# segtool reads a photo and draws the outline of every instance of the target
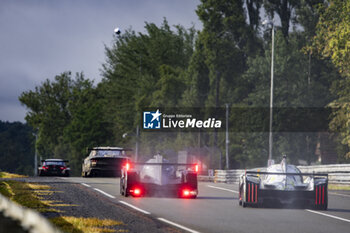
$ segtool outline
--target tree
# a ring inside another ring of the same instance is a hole
[[[331,58],[333,63],[338,67],[339,71],[345,76],[350,76],[350,8],[350,1],[331,0],[328,7],[321,8],[321,16],[317,28],[315,40],[315,46],[318,50],[322,56]]]
[[[259,26],[260,20],[260,11],[262,4],[261,0],[245,0],[245,3],[247,7],[249,22],[249,24],[252,30],[257,30]]]
[[[116,140],[121,141],[123,133],[133,131],[139,122],[141,117],[139,113],[147,107],[176,107],[179,103],[187,82],[184,72],[187,67],[193,52],[196,33],[193,27],[187,30],[180,26],[175,26],[173,31],[165,19],[160,27],[152,23],[146,23],[145,28],[147,33],[141,33],[137,34],[131,30],[115,39],[115,44],[110,48],[106,47],[106,62],[103,66],[103,73],[104,79],[100,84],[103,97],[110,103],[104,107],[113,125]]]
[[[70,160],[73,174],[78,175],[80,167],[81,160],[85,155],[85,151],[87,147],[92,146],[108,145],[113,139],[109,126],[104,119],[105,116],[103,111],[100,97],[92,82],[84,78],[82,73],[76,75],[75,79],[71,78],[71,72],[66,72],[55,77],[54,81],[46,80],[41,86],[37,86],[34,91],[23,92],[19,98],[22,104],[24,104],[29,110],[26,116],[26,120],[33,128],[38,130],[37,148],[39,156],[46,158],[61,158]]]
[[[319,20],[320,13],[318,9],[325,3],[325,0],[300,0],[300,3],[296,9],[296,22],[300,24],[303,27],[305,35],[307,38],[307,43],[309,43],[313,40],[310,40],[315,36],[316,30],[316,26]]]
[[[343,78],[339,79],[332,89],[333,93],[337,95],[338,98],[330,103],[330,106],[336,109],[332,117],[332,120],[330,126],[333,131],[340,132],[341,143],[350,147],[350,127],[349,129],[350,119],[348,115],[350,108],[350,97],[349,93],[350,87],[350,1],[333,0],[328,4],[321,8],[321,16],[317,26],[316,35],[314,39],[314,47],[318,52],[321,55],[325,58],[330,58],[333,63],[338,69]],[[345,156],[346,158],[350,158],[350,151]]]
[[[277,13],[281,21],[281,28],[283,36],[287,39],[289,32],[290,23],[294,16],[293,14],[295,9],[299,6],[300,0],[264,0],[264,7],[270,18],[274,18],[275,13]]]
[[[34,147],[34,140],[33,131],[31,127],[25,124],[18,122],[9,123],[0,121],[0,158],[1,162],[0,166],[0,170],[15,173],[29,175],[33,175]]]
[[[289,35],[287,43],[282,32],[278,30],[275,37],[275,58],[274,81],[274,108],[295,108],[296,114],[303,114],[303,111],[298,111],[298,108],[320,108],[325,106],[334,99],[334,95],[329,90],[337,76],[332,65],[328,62],[315,59],[310,65],[307,56],[301,48],[308,42],[303,38],[304,32],[294,32]],[[246,106],[268,108],[270,99],[270,72],[271,52],[270,43],[265,45],[265,55],[253,58],[249,58],[247,63],[249,68],[242,77],[252,88],[252,90],[243,102]],[[316,133],[278,133],[274,132],[274,155],[288,154],[291,160],[295,162],[299,159],[307,160],[309,163],[316,160],[316,154],[310,154],[310,151],[315,151],[317,135]],[[252,163],[262,161],[260,157],[267,158],[267,150],[263,147],[267,145],[267,135],[262,133],[256,133],[251,135],[246,134],[244,140],[246,145],[243,153],[251,159],[246,160]],[[274,126],[278,127],[285,119],[280,122],[274,118]],[[259,155],[255,155],[258,147],[260,151]],[[262,112],[260,118],[266,117]],[[301,120],[306,116],[300,115]]]
[[[29,125],[30,125],[35,129],[39,129],[38,136],[37,145],[36,145],[42,156],[53,156],[54,147],[58,144],[58,139],[63,133],[64,128],[69,122],[71,118],[68,109],[68,103],[70,95],[70,89],[72,85],[72,81],[70,73],[66,72],[56,76],[53,82],[47,79],[41,86],[37,86],[34,91],[30,91],[24,92],[20,95],[19,99],[22,104],[26,106],[29,110],[25,118]]]

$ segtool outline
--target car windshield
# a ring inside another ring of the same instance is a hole
[[[45,160],[44,165],[54,165],[65,166],[65,163],[62,161],[46,161]]]
[[[122,155],[122,151],[118,150],[98,150],[97,152],[96,150],[94,156],[101,157],[113,157],[120,156]]]
[[[295,185],[293,184],[299,184],[303,183],[303,181],[302,176],[296,175],[267,175],[265,179],[265,183],[268,184],[272,184],[283,183]],[[267,172],[286,173],[300,173],[300,170],[296,167],[292,165],[287,165],[286,170],[286,172],[280,164],[275,164],[277,165],[273,165],[267,168]]]

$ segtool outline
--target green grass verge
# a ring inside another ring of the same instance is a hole
[[[12,180],[8,180],[0,182],[0,190],[1,194],[2,194],[18,204],[24,206],[28,208],[34,209],[40,212],[57,212],[58,210],[53,209],[50,205],[43,202],[39,195],[34,191],[43,190],[47,190],[51,187],[48,186],[36,185]]]
[[[0,172],[0,178],[24,178],[29,176],[14,174],[6,172]]]
[[[77,205],[66,204],[58,201],[45,200],[45,196],[50,195],[57,191],[52,190],[50,186],[33,183],[29,183],[10,180],[0,181],[0,193],[18,204],[35,210],[41,212],[58,212],[60,213],[65,212],[54,208],[56,207],[75,206]],[[111,219],[83,218],[68,216],[61,216],[55,218],[49,219],[51,222],[64,232],[73,233],[81,233],[86,232],[90,233],[97,232],[95,233],[108,232],[126,232],[128,231],[123,229],[117,230],[112,229],[109,227],[124,225],[123,222],[111,220]]]
[[[328,189],[331,190],[350,190],[350,185],[340,185],[332,184],[328,184]]]
[[[58,218],[54,218],[50,220],[52,222],[57,226],[63,231],[69,233],[78,233],[80,232],[89,233],[116,232],[115,230],[109,228],[107,227],[112,227],[118,225],[123,225],[123,223],[121,222],[108,219],[86,218],[81,218],[66,216],[62,216]],[[127,232],[127,230],[121,229],[117,231],[118,232]],[[74,225],[74,228],[70,227]]]

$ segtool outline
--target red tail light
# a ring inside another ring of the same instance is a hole
[[[132,188],[134,189],[130,189],[130,192],[132,196],[136,197],[137,196],[141,196],[142,194],[142,190],[139,188]]]
[[[125,166],[127,171],[130,169],[130,164],[128,163],[127,162]]]
[[[199,169],[199,165],[197,163],[195,166],[195,172],[198,173]]]
[[[67,168],[65,167],[60,167],[61,170],[65,170]]]
[[[91,161],[91,165],[94,166],[97,164],[97,160],[96,159],[92,159]]]
[[[42,169],[47,170],[49,168],[46,166],[42,166]]]
[[[188,190],[183,190],[183,195],[184,197],[188,197],[190,195],[190,191]]]
[[[135,195],[140,195],[141,194],[141,190],[139,189],[135,189],[134,192]]]

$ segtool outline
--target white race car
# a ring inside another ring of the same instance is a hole
[[[294,206],[301,207],[307,206],[312,208],[326,210],[328,205],[328,174],[312,173],[303,173],[295,166],[286,163],[286,158],[284,157],[281,163],[272,165],[267,168],[266,172],[254,171],[247,171],[240,176],[239,185],[239,204],[244,207],[249,206],[280,205]]]

